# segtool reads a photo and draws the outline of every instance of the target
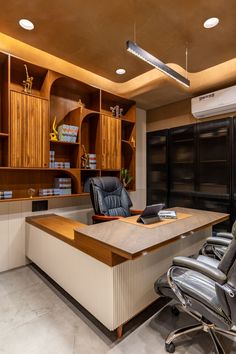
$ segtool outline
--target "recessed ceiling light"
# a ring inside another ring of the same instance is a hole
[[[19,25],[23,28],[27,30],[33,30],[34,28],[34,24],[30,21],[26,19],[23,19],[19,20]]]
[[[118,75],[122,75],[126,73],[126,70],[122,68],[120,68],[116,70],[116,72]]]
[[[219,21],[219,18],[214,17],[207,19],[204,23],[204,27],[207,28],[212,28],[218,25]]]

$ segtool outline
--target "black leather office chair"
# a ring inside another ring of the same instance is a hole
[[[199,330],[207,331],[210,335],[213,341],[215,348],[217,354],[226,354],[216,334],[217,333],[231,335],[236,337],[236,332],[233,328],[236,324],[236,221],[232,227],[233,239],[224,256],[220,262],[216,266],[204,263],[200,259],[196,259],[185,257],[175,257],[172,265],[166,274],[158,279],[154,286],[155,290],[159,295],[171,298],[177,300],[177,307],[186,312],[193,317],[200,323],[175,330],[174,332],[170,333],[166,340],[165,346],[167,352],[172,353],[176,350],[173,341],[184,334]]]
[[[113,220],[119,219],[121,217],[127,217],[133,215],[140,214],[142,210],[131,210],[132,204],[131,200],[126,190],[120,180],[116,177],[105,176],[103,177],[98,177],[90,178],[90,195],[95,214],[93,217],[93,222],[95,223]]]

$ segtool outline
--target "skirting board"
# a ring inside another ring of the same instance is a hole
[[[26,224],[26,256],[36,264],[84,307],[105,326],[110,330],[114,330],[129,320],[157,299],[153,286],[156,279],[166,271],[171,264],[173,257],[179,255],[190,255],[197,252],[201,247],[205,239],[211,235],[211,228],[199,231],[191,235],[165,246],[154,252],[149,253],[132,261],[127,261],[116,266],[110,267],[103,263],[41,230],[32,225]]]

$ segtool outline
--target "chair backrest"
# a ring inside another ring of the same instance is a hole
[[[232,229],[233,239],[231,243],[220,262],[218,267],[223,273],[228,274],[236,259],[236,222],[233,223]]]
[[[227,275],[227,283],[230,288],[235,291],[234,296],[230,296],[229,292],[225,291],[222,287],[216,285],[216,291],[221,303],[222,310],[231,318],[232,324],[236,325],[236,221],[232,228],[233,239],[230,245],[224,255],[218,266],[221,271]]]
[[[130,207],[132,207],[132,203],[128,194],[126,190],[123,185],[117,177],[103,176],[105,177],[98,177],[90,178],[90,195],[94,210],[95,214],[100,215],[117,216],[121,216],[125,217],[130,216]]]

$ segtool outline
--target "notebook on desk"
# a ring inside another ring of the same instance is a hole
[[[142,213],[137,220],[137,222],[145,224],[150,224],[155,223],[161,221],[161,220],[158,215],[159,211],[163,209],[165,206],[165,204],[161,204],[163,203],[159,204],[155,204],[147,206],[146,207],[143,211]]]

